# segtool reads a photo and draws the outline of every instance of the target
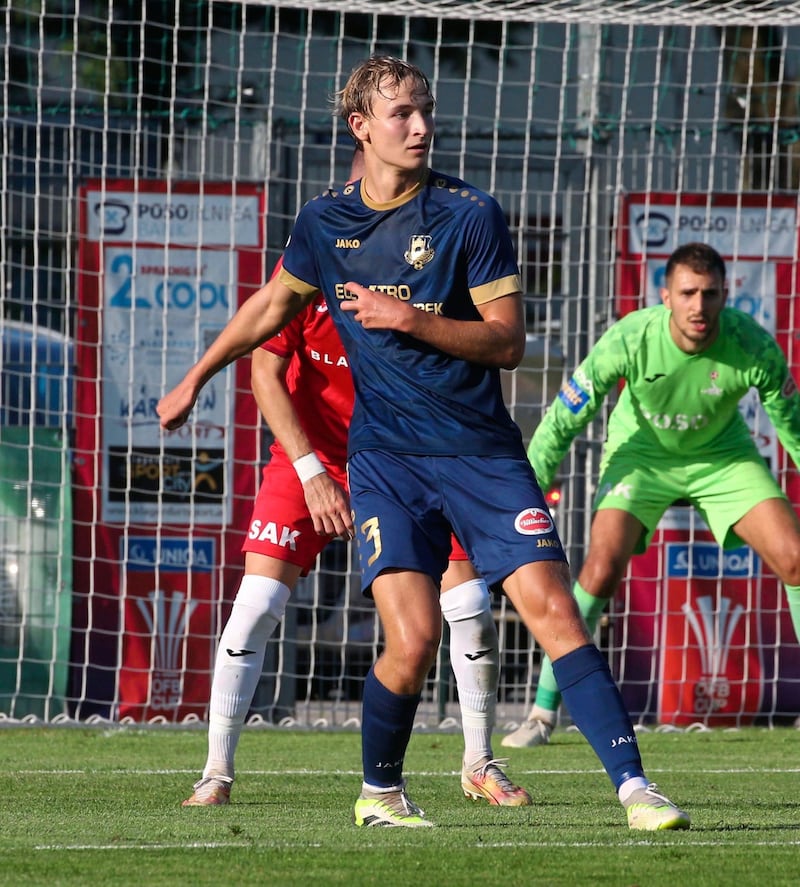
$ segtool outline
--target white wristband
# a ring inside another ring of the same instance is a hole
[[[300,480],[303,484],[312,478],[322,473],[326,470],[321,462],[315,453],[311,452],[295,460],[292,464]]]

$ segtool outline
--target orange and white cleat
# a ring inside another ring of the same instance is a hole
[[[475,801],[485,799],[491,805],[516,807],[532,805],[531,796],[525,789],[514,784],[501,768],[508,763],[505,759],[488,759],[473,770],[462,769],[461,785],[465,796]]]
[[[225,777],[210,776],[203,778],[194,784],[192,796],[182,802],[182,806],[215,806],[226,805],[230,803],[230,793],[233,779]]]

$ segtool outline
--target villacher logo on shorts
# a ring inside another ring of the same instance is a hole
[[[518,533],[525,535],[542,535],[550,533],[554,530],[554,524],[549,514],[543,509],[536,507],[530,507],[519,513],[515,519],[514,526]]]

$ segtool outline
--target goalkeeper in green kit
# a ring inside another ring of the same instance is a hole
[[[605,397],[622,380],[625,384],[610,417],[593,511],[589,549],[573,591],[590,632],[620,585],[632,555],[645,552],[663,512],[677,500],[688,500],[702,516],[724,549],[749,544],[784,583],[796,637],[800,638],[800,522],[755,445],[737,404],[750,388],[755,388],[780,441],[795,465],[800,467],[800,397],[780,345],[748,314],[725,306],[727,291],[724,260],[713,248],[701,243],[690,243],[677,248],[667,260],[661,305],[634,311],[610,327],[563,386],[533,436],[527,452],[541,487],[547,490],[572,441],[597,413]],[[548,743],[561,699],[549,660],[544,658],[534,706],[525,722],[501,741],[505,747],[526,747]]]

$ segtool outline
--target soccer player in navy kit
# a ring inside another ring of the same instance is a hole
[[[645,778],[632,724],[604,659],[593,643],[570,592],[570,574],[558,535],[524,449],[521,434],[503,404],[499,370],[515,368],[524,354],[525,332],[520,278],[508,229],[496,200],[466,183],[428,168],[435,105],[427,77],[415,66],[387,56],[375,56],[356,67],[338,97],[338,109],[364,158],[366,171],[361,181],[310,200],[298,214],[279,277],[253,295],[179,384],[158,404],[163,428],[175,428],[185,421],[204,383],[220,369],[278,331],[318,292],[324,292],[351,365],[356,395],[348,448],[348,473],[364,590],[373,596],[384,628],[385,648],[365,681],[362,728],[363,784],[354,812],[356,825],[427,826],[432,824],[406,793],[403,762],[423,684],[436,654],[442,628],[438,586],[447,562],[451,530],[457,535],[478,571],[507,594],[530,631],[550,657],[567,706],[606,769],[627,811],[629,827],[649,830],[688,827],[689,817],[653,788]]]
[[[274,438],[242,549],[245,553],[245,570],[217,648],[209,705],[207,757],[201,776],[183,807],[228,805],[235,776],[235,753],[262,671],[267,642],[283,618],[289,598],[300,576],[307,574],[334,535],[329,521],[349,512],[346,488],[347,437],[354,396],[348,360],[322,294],[318,294],[279,334],[252,352],[251,373],[253,394]],[[442,612],[450,631],[450,660],[457,687],[464,740],[461,786],[465,796],[499,806],[530,806],[528,791],[512,783],[491,751],[500,663],[498,636],[487,586],[475,573],[458,540],[453,536],[449,567],[442,580]],[[354,152],[350,180],[362,178],[363,152]],[[344,529],[352,537],[352,521]]]

